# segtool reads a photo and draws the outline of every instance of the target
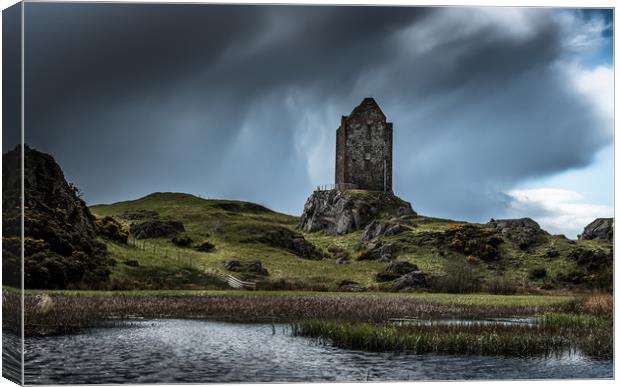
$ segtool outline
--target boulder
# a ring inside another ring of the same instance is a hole
[[[394,261],[387,264],[384,271],[393,273],[401,275],[407,274],[414,271],[418,271],[419,269],[416,264],[405,261]]]
[[[409,229],[401,224],[389,223],[375,219],[365,227],[361,238],[362,242],[368,242],[374,239],[376,239],[382,236],[391,236],[399,234],[408,230]]]
[[[327,191],[315,191],[306,201],[299,226],[304,232],[313,232],[322,231],[328,235],[343,235],[361,229],[380,216],[388,218],[398,214],[415,214],[410,205],[390,192],[382,192],[358,190],[331,190]]]
[[[361,238],[363,242],[368,242],[379,237],[384,234],[387,229],[387,224],[379,221],[375,219],[365,227],[364,231]]]
[[[251,273],[260,275],[264,276],[268,276],[269,274],[268,270],[262,266],[261,260],[256,260],[245,263],[241,263],[239,260],[233,259],[227,260],[223,263],[225,269],[230,271],[242,273]]]
[[[243,230],[242,232],[253,235],[242,240],[245,243],[261,243],[273,247],[286,249],[299,256],[306,259],[319,260],[324,258],[324,254],[308,241],[299,233],[282,226],[268,226],[268,227]]]
[[[344,280],[339,283],[337,290],[340,291],[356,292],[363,291],[366,289],[363,287],[357,282],[350,280]]]
[[[544,237],[549,235],[546,231],[542,230],[538,224],[533,220],[529,218],[522,218],[520,219],[508,219],[492,220],[486,224],[487,227],[493,229],[503,237],[517,244],[520,249],[526,249],[531,246],[544,240]]]
[[[242,266],[239,260],[226,260],[223,265],[225,269],[230,271],[237,272],[242,271]]]
[[[614,218],[597,218],[592,222],[585,227],[583,233],[578,236],[578,240],[601,240],[606,241],[613,242],[613,238]]]
[[[383,271],[376,274],[375,278],[379,282],[385,282],[395,280],[402,276],[414,271],[419,271],[417,265],[411,263],[406,261],[392,261],[386,265]]]
[[[250,261],[246,266],[247,266],[247,271],[253,273],[265,276],[268,276],[269,274],[268,270],[262,266],[262,264],[260,260]]]
[[[336,264],[340,264],[341,265],[346,264],[350,264],[351,262],[350,258],[346,257],[342,257],[335,260]]]
[[[392,243],[384,243],[379,240],[374,240],[364,245],[363,245],[362,249],[358,255],[357,260],[376,260],[386,262],[393,260],[395,256],[396,250],[396,246]]]
[[[395,280],[401,277],[401,275],[399,274],[394,273],[385,271],[381,271],[375,275],[375,278],[377,282],[387,282]]]
[[[419,289],[427,287],[428,284],[427,279],[427,274],[423,272],[418,270],[406,274],[400,277],[396,282],[393,289],[400,291],[406,291]]]
[[[168,221],[156,220],[152,220],[130,225],[130,233],[137,239],[160,238],[177,236],[176,235],[185,231],[183,224],[179,221],[167,220]]]
[[[209,253],[215,250],[216,246],[212,243],[207,240],[203,240],[195,245],[194,248],[196,251]]]
[[[406,231],[408,231],[408,228],[400,224],[394,224],[387,228],[383,235],[387,236],[391,236],[400,234]]]

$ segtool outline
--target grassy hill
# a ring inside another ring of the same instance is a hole
[[[125,225],[152,219],[181,221],[187,231],[180,236],[190,237],[195,245],[206,240],[216,246],[212,252],[200,252],[191,247],[181,248],[174,245],[169,238],[155,238],[138,241],[138,245],[118,243],[106,240],[111,256],[118,262],[112,269],[112,286],[117,288],[212,289],[226,287],[223,283],[206,274],[205,269],[216,268],[225,273],[224,261],[234,259],[244,263],[259,259],[269,272],[269,276],[257,278],[263,288],[298,288],[335,290],[343,280],[354,281],[368,289],[386,289],[390,284],[376,282],[375,275],[383,270],[386,263],[373,260],[358,260],[363,230],[343,235],[329,236],[320,233],[301,233],[296,227],[300,218],[275,212],[256,204],[238,201],[202,199],[192,195],[177,193],[155,193],[137,200],[89,207],[97,217],[111,216]],[[413,215],[399,221],[404,230],[396,235],[382,236],[381,241],[395,245],[397,259],[415,263],[423,272],[447,272],[453,276],[475,276],[484,288],[500,290],[506,284],[523,288],[561,288],[601,284],[611,277],[611,262],[606,262],[613,245],[600,241],[573,241],[560,236],[545,235],[537,242],[525,248],[506,238],[497,246],[497,258],[485,260],[455,248],[455,239],[468,238],[477,243],[487,229],[482,225],[473,225],[468,229],[468,223]],[[297,232],[326,255],[324,260],[306,259],[283,244],[274,243],[274,235],[287,235]],[[351,264],[337,264],[332,254],[335,246],[351,256]],[[137,260],[138,266],[125,265],[126,260]],[[141,214],[142,219],[127,219],[136,214]],[[243,278],[245,274],[232,273]],[[474,253],[478,245],[472,244]],[[597,251],[602,254],[588,254]]]

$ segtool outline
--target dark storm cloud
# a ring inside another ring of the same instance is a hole
[[[610,135],[599,128],[592,109],[554,66],[563,53],[562,28],[549,10],[532,11],[522,29],[476,17],[476,9],[444,9],[363,7],[326,7],[28,3],[26,7],[26,141],[56,156],[69,178],[82,188],[89,203],[129,199],[158,190],[181,191],[261,202],[277,210],[299,213],[312,186],[333,180],[334,139],[340,116],[347,113],[366,96],[375,96],[395,127],[395,190],[412,202],[418,211],[439,215],[480,219],[501,212],[509,199],[500,193],[520,180],[588,164],[594,151],[609,141]]]
[[[3,152],[13,149],[15,145],[21,142],[21,4],[16,4],[3,11],[2,36],[3,41],[2,50],[3,61],[2,70],[3,84],[2,82],[3,107],[2,123],[3,131]]]

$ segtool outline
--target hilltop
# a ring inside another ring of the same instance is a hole
[[[560,235],[549,235],[530,219],[494,220],[484,225],[421,216],[412,211],[402,211],[398,214],[383,211],[363,227],[339,234],[325,231],[305,232],[301,218],[275,212],[261,205],[241,201],[206,199],[183,193],[155,193],[136,200],[89,207],[93,214],[100,217],[111,216],[129,228],[147,222],[180,222],[184,230],[171,237],[146,238],[138,242],[147,245],[146,252],[133,246],[107,241],[110,255],[119,262],[129,259],[137,261],[137,267],[120,264],[113,268],[111,278],[119,287],[174,288],[205,288],[223,286],[203,276],[204,271],[213,268],[256,282],[264,289],[359,290],[363,289],[390,290],[436,287],[430,290],[463,291],[468,289],[450,289],[455,278],[474,286],[471,290],[487,290],[495,292],[512,292],[515,288],[542,289],[559,289],[577,287],[611,287],[613,245],[607,241],[593,240],[570,240]],[[188,272],[187,261],[180,261],[172,253],[180,251],[185,260],[190,259],[192,269]],[[191,241],[181,248],[178,242],[184,238]],[[205,242],[213,247],[198,252]],[[258,259],[260,267],[252,269]],[[398,201],[399,208],[405,202]]]

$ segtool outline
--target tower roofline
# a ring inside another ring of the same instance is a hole
[[[370,97],[366,97],[358,106],[353,109],[351,113],[348,117],[362,114],[362,113],[374,110],[378,112],[385,120],[386,116],[374,98]]]

